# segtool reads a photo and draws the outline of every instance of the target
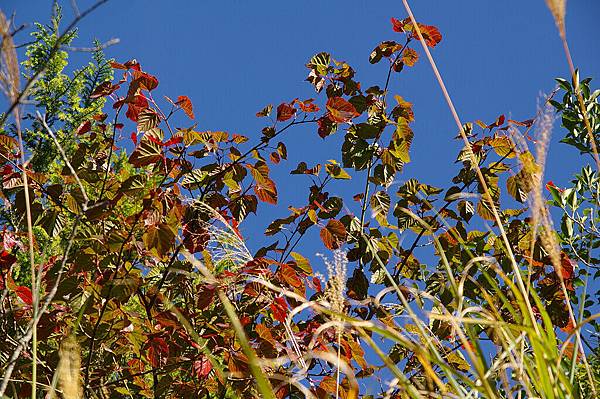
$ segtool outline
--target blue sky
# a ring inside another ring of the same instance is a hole
[[[121,43],[109,48],[106,53],[121,63],[135,57],[147,71],[160,79],[158,93],[171,96],[188,95],[193,102],[199,130],[222,130],[246,135],[256,142],[264,124],[253,115],[266,104],[317,96],[309,83],[303,81],[308,73],[304,65],[317,52],[325,51],[353,66],[364,87],[384,83],[387,70],[384,62],[374,66],[368,63],[369,53],[379,42],[397,37],[391,28],[389,17],[405,18],[401,0],[254,1],[112,0],[82,22],[75,46],[89,46],[94,37],[104,41],[116,37]],[[496,1],[474,0],[412,0],[412,7],[418,21],[438,26],[444,38],[433,52],[463,122],[479,119],[491,122],[502,113],[517,121],[534,117],[539,99],[554,88],[554,77],[568,77],[568,68],[552,18],[543,0],[510,0]],[[453,163],[462,144],[453,138],[457,130],[429,66],[423,56],[415,67],[393,75],[389,90],[413,103],[416,120],[413,125],[415,136],[411,155],[413,162],[407,165],[401,179],[416,178],[423,182],[447,188],[459,167]],[[279,182],[280,203],[276,208],[265,204],[259,218],[251,218],[242,226],[253,251],[266,242],[259,233],[273,218],[287,216],[287,205],[300,206],[305,205],[308,180],[287,174],[302,160],[312,164],[340,158],[341,132],[325,140],[319,138],[314,127],[306,125],[291,129],[284,137],[289,153],[289,161],[273,169],[274,178]],[[567,30],[574,61],[583,76],[600,77],[600,47],[597,43],[600,2],[595,0],[568,1]],[[558,143],[561,133],[557,122],[547,165],[547,176],[558,185],[566,185],[571,175],[580,168],[582,160],[575,150]],[[8,16],[15,10],[17,22],[48,21],[52,2],[47,0],[3,0],[2,8]],[[354,180],[350,189],[332,185],[331,195],[362,192],[364,177]],[[304,241],[304,253],[309,256],[324,249],[315,234]],[[63,2],[67,22],[73,17],[68,0]],[[74,63],[86,62],[87,54],[74,54]],[[83,10],[94,1],[82,0],[78,3]],[[22,32],[15,41],[22,43],[29,39]]]
[[[369,52],[381,41],[396,38],[389,21],[390,17],[402,18],[406,16],[400,0],[368,1],[205,1],[111,0],[81,23],[76,46],[89,46],[94,37],[104,41],[117,36],[121,44],[108,48],[107,55],[122,62],[135,57],[146,71],[156,75],[161,82],[157,92],[174,97],[187,94],[193,101],[199,130],[225,130],[258,139],[264,122],[253,115],[266,104],[317,96],[305,80],[307,70],[304,65],[313,54],[324,50],[353,66],[364,87],[385,82],[386,63],[373,66],[368,63]],[[501,113],[518,120],[532,118],[542,94],[552,91],[555,77],[568,75],[568,69],[553,21],[543,1],[428,0],[412,2],[413,11],[421,22],[438,26],[444,38],[433,52],[463,122],[478,119],[491,122]],[[416,178],[430,184],[447,187],[458,166],[453,164],[461,143],[453,139],[457,131],[429,66],[423,56],[415,67],[393,75],[390,89],[414,104],[415,116],[412,161],[400,179]],[[280,207],[268,207],[262,218],[244,226],[255,249],[264,242],[256,235],[271,218],[287,215],[287,205],[302,206],[306,199],[305,191],[300,190],[308,181],[287,175],[302,160],[312,163],[340,158],[341,133],[324,140],[318,137],[314,127],[307,125],[291,129],[284,138],[289,150],[289,162],[274,169],[274,176],[280,180]],[[598,33],[594,19],[600,9],[600,2],[592,0],[568,2],[567,30],[575,63],[583,76],[599,76],[600,46],[591,44]],[[556,128],[546,173],[558,185],[565,184],[581,164],[577,152],[557,142],[561,132]],[[47,0],[5,0],[2,6],[7,15],[15,11],[18,23],[48,20],[52,2]],[[63,1],[65,20],[69,21],[73,15],[69,1]],[[363,186],[362,179],[353,180],[352,193],[360,192]],[[88,55],[79,53],[72,58],[75,64],[85,62]],[[80,0],[81,10],[93,4],[93,0]],[[308,245],[310,253],[319,250],[319,246]],[[29,39],[22,32],[16,43]]]

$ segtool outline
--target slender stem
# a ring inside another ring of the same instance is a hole
[[[476,173],[483,192],[483,199],[487,202],[496,222],[504,244],[505,250],[511,263],[512,269],[520,291],[526,294],[526,289],[521,275],[521,271],[517,264],[504,228],[486,181],[479,167],[467,136],[463,128],[463,125],[454,106],[453,102],[447,90],[441,75],[431,54],[426,43],[420,28],[411,10],[407,0],[402,1],[424,50],[453,117],[468,153],[472,166]],[[539,327],[536,321],[529,298],[525,294],[524,299],[526,303],[529,315],[529,321],[537,331]]]

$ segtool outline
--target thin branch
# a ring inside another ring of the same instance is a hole
[[[63,49],[74,52],[95,52],[101,50],[103,50],[109,47],[117,44],[121,42],[119,38],[113,38],[97,46],[91,47],[78,47],[66,46],[62,46]]]

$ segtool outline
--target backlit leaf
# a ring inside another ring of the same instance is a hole
[[[349,122],[354,118],[360,115],[351,103],[340,97],[333,97],[328,99],[326,106],[328,113],[329,117],[333,122],[340,123],[345,123]]]
[[[193,106],[191,100],[186,96],[179,96],[176,103],[184,112],[190,119],[194,119],[195,117],[193,110]]]
[[[330,219],[324,228],[321,229],[320,236],[322,241],[327,248],[332,250],[334,249],[338,249],[343,242],[345,241],[347,234],[345,227],[340,221],[334,219]]]
[[[286,121],[295,116],[296,110],[291,104],[285,103],[281,103],[277,108],[277,120],[280,121]]]
[[[402,61],[405,65],[410,66],[414,66],[417,61],[418,61],[419,57],[418,53],[413,49],[409,47],[407,47],[402,54]]]

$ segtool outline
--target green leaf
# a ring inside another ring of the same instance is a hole
[[[148,109],[141,112],[138,118],[138,123],[137,128],[138,132],[145,132],[157,127],[160,122],[160,119],[157,113],[149,109]]]
[[[310,263],[307,258],[304,257],[300,254],[296,252],[291,252],[290,254],[296,263],[296,266],[307,275],[311,275],[313,271],[311,266]]]
[[[317,54],[311,58],[306,66],[309,68],[316,70],[318,74],[322,75],[326,75],[331,61],[331,57],[329,53],[325,52],[322,52]]]
[[[143,236],[143,241],[147,250],[156,254],[160,258],[164,258],[173,246],[175,239],[175,233],[169,225],[165,223],[160,223],[157,225],[152,225],[148,226]]]
[[[342,168],[334,161],[330,160],[330,163],[326,164],[326,171],[328,175],[335,179],[351,179],[351,176]]]
[[[380,225],[384,226],[388,226],[387,215],[389,211],[391,202],[389,194],[387,192],[380,190],[375,193],[371,196],[370,203],[373,215]]]

